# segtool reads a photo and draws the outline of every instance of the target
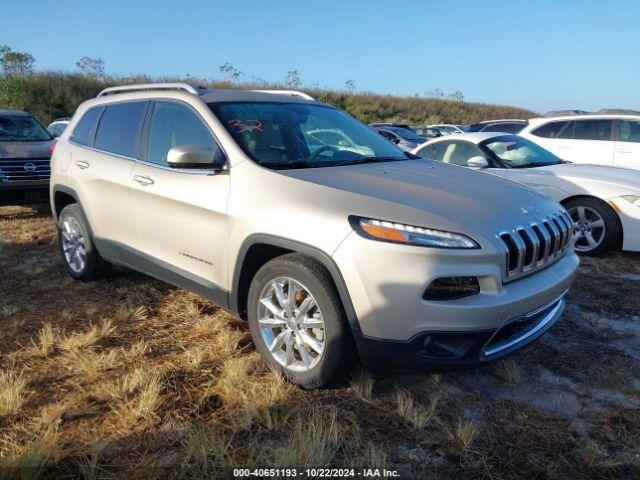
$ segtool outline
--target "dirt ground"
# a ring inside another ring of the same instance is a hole
[[[640,478],[640,255],[616,253],[599,259],[584,259],[564,316],[541,340],[511,357],[480,370],[442,375],[413,374],[375,380],[359,370],[336,389],[310,392],[290,386],[263,366],[254,349],[246,325],[198,296],[126,270],[118,270],[108,279],[83,285],[70,279],[59,261],[54,227],[48,209],[8,208],[0,208],[0,478],[229,477],[233,468],[274,467],[362,467],[395,469],[404,478]]]

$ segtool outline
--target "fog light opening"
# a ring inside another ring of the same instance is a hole
[[[434,280],[427,288],[423,295],[424,300],[434,301],[455,300],[480,293],[480,287],[477,277],[461,276],[456,277],[444,277]]]

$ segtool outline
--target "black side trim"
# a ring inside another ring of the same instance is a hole
[[[286,238],[267,234],[253,234],[246,238],[239,250],[233,276],[232,284],[232,288],[229,294],[229,304],[232,311],[237,312],[241,311],[239,302],[240,277],[247,252],[251,246],[258,244],[264,244],[282,248],[307,255],[315,259],[324,265],[330,274],[336,286],[349,321],[351,328],[359,328],[359,323],[345,283],[338,267],[331,257],[323,251],[313,246]]]
[[[58,220],[57,215],[55,208],[55,193],[59,192],[67,194],[74,198],[80,207],[86,220],[86,215],[82,209],[79,201],[79,197],[76,192],[72,189],[64,185],[56,184],[51,189],[51,196],[50,200],[53,219],[56,224]],[[91,231],[91,227],[89,226],[89,227]]]
[[[110,262],[129,268],[200,295],[215,302],[223,309],[229,311],[229,296],[228,292],[212,282],[147,255],[138,252],[134,249],[126,245],[111,241],[94,237],[94,242],[101,255]]]

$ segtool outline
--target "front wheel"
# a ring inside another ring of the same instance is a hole
[[[615,211],[608,205],[602,201],[594,198],[578,198],[567,203],[565,207],[575,224],[574,237],[575,249],[578,254],[589,256],[598,256],[619,246],[622,229],[620,221]]]
[[[329,385],[341,377],[349,363],[352,351],[346,316],[335,287],[328,273],[321,264],[311,258],[298,254],[288,254],[267,262],[256,274],[251,284],[248,297],[248,316],[250,329],[257,349],[265,361],[275,370],[282,373],[293,382],[306,388],[317,388]]]

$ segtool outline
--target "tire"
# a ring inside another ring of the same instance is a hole
[[[564,206],[571,216],[576,225],[574,237],[576,253],[586,256],[599,256],[610,250],[616,249],[621,245],[622,227],[619,217],[611,207],[599,199],[588,197],[573,199]],[[595,227],[596,224],[601,226]]]
[[[322,388],[337,382],[351,366],[355,351],[343,306],[329,273],[318,261],[301,254],[294,253],[278,257],[268,262],[260,268],[252,280],[249,290],[247,308],[249,324],[254,343],[263,360],[273,369],[281,373],[292,382],[305,388]],[[295,291],[293,305],[288,305],[289,291]],[[272,308],[267,307],[260,299],[268,299]],[[285,302],[278,302],[278,293]],[[280,292],[277,292],[276,284],[280,284]],[[279,309],[280,317],[273,312]],[[321,324],[323,328],[311,328]]]
[[[58,242],[62,261],[68,273],[75,279],[83,282],[87,282],[104,277],[110,271],[110,264],[103,259],[98,252],[92,239],[88,223],[79,205],[73,203],[63,208],[58,219]],[[73,255],[76,251],[80,257]]]

